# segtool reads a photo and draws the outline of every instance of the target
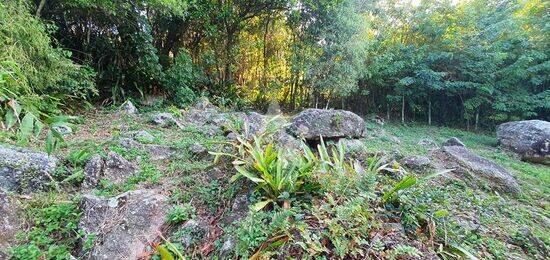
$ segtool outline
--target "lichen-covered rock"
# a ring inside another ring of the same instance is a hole
[[[410,169],[417,171],[424,171],[430,168],[431,166],[431,161],[428,157],[424,156],[409,156],[407,157],[406,157],[401,160],[401,164],[405,166]]]
[[[52,127],[52,129],[53,129],[63,136],[66,136],[72,134],[73,132],[72,128],[66,125],[57,125]]]
[[[180,128],[184,127],[176,120],[172,114],[168,113],[159,113],[152,116],[151,121],[154,124],[160,127],[165,128],[173,126],[177,126]]]
[[[89,236],[94,236],[92,249],[81,252],[80,259],[138,259],[144,255],[150,243],[157,241],[162,228],[165,224],[168,206],[168,198],[157,191],[153,190],[136,190],[127,192],[115,197],[109,198],[104,198],[91,195],[84,195],[81,205],[82,211],[82,217],[79,223],[79,229],[84,233],[83,242],[87,240]]]
[[[121,114],[130,115],[134,115],[138,114],[138,110],[137,109],[132,102],[128,100],[119,108],[118,113]]]
[[[351,138],[358,138],[363,136],[365,127],[365,123],[363,119],[357,115],[349,111],[341,110],[309,109],[306,109],[292,119],[291,125],[288,128],[289,133],[297,137],[301,137],[307,140],[318,140],[320,136],[326,139],[335,139],[348,137]]]
[[[99,182],[99,181],[103,174],[103,169],[105,165],[105,162],[103,158],[99,155],[95,155],[89,160],[85,166],[84,171],[85,176],[81,186],[85,189],[91,189],[95,187]]]
[[[92,157],[85,167],[84,173],[85,175],[83,183],[83,188],[87,189],[89,188],[93,188],[103,179],[114,184],[120,184],[125,181],[137,171],[137,167],[117,153],[113,152],[109,152],[106,158],[104,159],[100,156],[96,156]]]
[[[22,148],[5,146],[0,144],[0,188],[21,193],[29,193],[48,189],[51,177],[57,166],[59,160],[42,152],[38,152]]]
[[[281,149],[293,151],[299,151],[302,149],[302,145],[300,140],[289,134],[284,129],[279,130],[274,136],[275,141],[278,148]]]
[[[132,133],[132,137],[137,141],[146,143],[150,143],[154,141],[155,139],[155,137],[151,134],[148,132],[144,130],[141,130],[134,133]]]
[[[207,148],[200,144],[194,143],[196,144],[192,144],[189,148],[190,153],[196,156],[203,156],[207,154],[208,152]]]
[[[0,188],[0,259],[8,259],[8,249],[15,244],[16,240],[16,235],[21,229],[24,223],[21,214],[22,212],[20,206],[17,201],[10,197],[7,192]]]
[[[497,129],[497,137],[500,144],[504,147],[520,155],[523,160],[547,164],[550,164],[550,122],[539,120],[528,120],[524,121],[509,122],[499,125]]]
[[[442,144],[444,146],[460,146],[465,147],[464,143],[459,139],[456,137],[451,137]]]
[[[202,240],[208,231],[208,224],[203,221],[197,220],[192,219],[187,221],[177,232],[181,237],[180,241],[186,250],[187,249],[198,244],[199,241]]]
[[[433,151],[432,155],[440,160],[444,167],[448,169],[454,169],[454,174],[463,179],[474,186],[477,185],[471,181],[480,180],[485,180],[492,189],[507,194],[516,194],[520,193],[521,189],[515,178],[513,176],[507,169],[491,161],[477,155],[473,153],[465,147],[459,146],[444,146],[439,150]]]

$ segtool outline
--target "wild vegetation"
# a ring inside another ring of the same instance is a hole
[[[120,103],[129,98],[141,99],[150,96],[167,96],[173,105],[184,106],[203,94],[223,105],[266,107],[266,101],[276,100],[289,110],[307,107],[343,108],[362,113],[377,113],[386,117],[456,126],[491,127],[500,122],[536,117],[548,118],[549,91],[548,36],[548,2],[538,0],[398,1],[325,0],[321,1],[265,0],[243,1],[135,1],[11,0],[2,3],[0,89],[3,117],[22,118],[27,110],[39,119],[57,114],[82,100]],[[15,101],[22,107],[19,112]]]
[[[5,0],[0,3],[0,259],[283,259],[547,259],[550,245],[548,147],[550,140],[550,14],[549,1],[535,0],[95,0]],[[500,123],[531,119],[527,135],[528,151],[519,151],[492,133]],[[301,113],[312,113],[297,122]]]

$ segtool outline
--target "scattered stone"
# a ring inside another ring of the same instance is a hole
[[[443,167],[447,169],[454,169],[453,173],[475,187],[475,183],[470,182],[473,180],[486,180],[488,184],[492,189],[509,194],[518,194],[521,190],[519,185],[511,173],[503,167],[473,153],[465,147],[459,146],[445,146],[438,150],[435,151],[431,154],[443,161]]]
[[[99,156],[95,156],[85,165],[84,175],[83,188],[87,189],[96,187],[102,178],[114,184],[121,184],[137,171],[137,167],[115,152],[109,152],[106,159]]]
[[[444,146],[457,146],[466,147],[462,141],[456,137],[451,137],[442,144]]]
[[[5,146],[0,144],[0,188],[3,188],[9,191],[14,191],[20,193],[30,193],[47,189],[52,179],[52,176],[57,166],[59,160],[42,152],[37,152],[22,148]]]
[[[182,226],[178,232],[181,236],[180,240],[183,246],[187,249],[197,244],[201,240],[202,240],[207,233],[208,229],[207,224],[192,219],[188,221]]]
[[[279,104],[276,98],[273,98],[270,103],[266,114],[269,115],[273,116],[276,115],[280,115],[281,113],[280,105]]]
[[[107,198],[97,197],[93,195],[84,195],[81,206],[83,212],[82,217],[79,223],[79,229],[85,233],[82,242],[87,241],[89,236],[94,236],[93,240],[94,244],[90,250],[81,252],[80,258],[85,259],[140,259],[144,254],[148,246],[157,240],[162,228],[165,224],[168,206],[168,198],[154,190],[136,190],[127,192],[115,197]]]
[[[206,97],[202,97],[195,103],[194,108],[200,110],[215,109],[217,110],[218,108],[212,104],[211,103]]]
[[[536,259],[546,259],[550,253],[545,243],[540,238],[536,237],[528,227],[525,227],[518,230],[518,231],[512,239],[512,243],[519,246],[526,251],[530,251],[530,253],[536,256]]]
[[[232,132],[228,133],[230,134],[227,134],[226,138],[229,140],[233,140],[231,141],[237,140],[238,137],[236,133]]]
[[[307,140],[318,140],[320,136],[326,139],[336,139],[348,137],[351,138],[359,138],[363,136],[365,127],[365,123],[363,119],[357,115],[349,111],[341,110],[309,109],[306,109],[293,118],[292,122],[288,129],[289,133],[297,137],[301,137]]]
[[[357,157],[357,156],[361,157],[366,155],[366,147],[364,141],[360,139],[349,139],[345,138],[347,139],[340,139],[339,142],[340,143],[344,146],[344,150],[347,156],[353,157]]]
[[[497,129],[497,137],[500,144],[504,147],[520,155],[523,160],[539,163],[550,164],[550,122],[539,120],[528,120],[524,121],[509,122],[499,125]]]
[[[148,132],[144,130],[141,130],[134,133],[133,132],[133,137],[136,141],[148,143],[154,142],[155,138],[153,135]]]
[[[426,138],[422,139],[417,143],[418,145],[430,148],[434,148],[437,147],[437,143],[433,140],[431,139]]]
[[[103,158],[99,155],[95,155],[89,160],[85,166],[84,171],[85,176],[83,181],[82,184],[82,188],[87,189],[91,189],[95,187],[99,182],[99,181],[103,174],[103,169],[105,165],[105,162]]]
[[[252,136],[256,135],[265,131],[267,126],[267,117],[258,113],[254,112],[252,112],[244,116],[244,126],[248,128],[244,129],[246,134],[245,137],[248,138],[252,138]]]
[[[165,128],[170,127],[175,125],[181,128],[183,127],[174,117],[172,114],[168,113],[158,113],[152,117],[151,122],[156,125],[160,127]]]
[[[425,171],[431,167],[431,162],[429,158],[425,156],[409,156],[402,159],[400,163],[410,169],[417,171]]]
[[[401,144],[401,141],[398,137],[394,136],[390,136],[389,139],[390,141],[396,144]]]
[[[189,147],[189,150],[193,155],[198,156],[203,156],[207,154],[208,152],[207,148],[200,144],[195,143]]]
[[[8,259],[8,249],[16,244],[16,234],[20,231],[24,224],[23,219],[21,215],[21,210],[20,206],[15,199],[11,198],[7,193],[7,192],[0,188],[0,259]]]
[[[375,117],[374,115],[373,121],[377,124],[381,126],[385,125],[385,120],[384,118],[377,115]]]
[[[220,250],[220,254],[222,258],[223,260],[224,258],[229,256],[235,251],[236,243],[235,238],[232,236],[228,236],[224,242],[221,249]]]
[[[281,149],[284,149],[292,151],[299,151],[302,149],[302,145],[300,140],[294,137],[286,132],[285,129],[281,129],[274,136],[277,147]]]
[[[132,102],[128,100],[119,108],[118,112],[119,114],[134,115],[138,114],[138,110],[137,109]]]
[[[248,210],[249,206],[248,197],[247,193],[243,193],[236,196],[232,204],[231,210],[228,215],[224,216],[223,222],[228,225],[232,223],[236,223],[236,222],[245,218],[248,213],[249,209]]]
[[[57,125],[52,127],[52,129],[53,129],[63,136],[66,136],[72,134],[73,132],[72,128],[66,125]]]
[[[171,147],[160,145],[154,145],[150,144],[152,145],[146,145],[142,148],[148,153],[150,161],[159,161],[168,159],[174,155],[176,154],[177,150]]]

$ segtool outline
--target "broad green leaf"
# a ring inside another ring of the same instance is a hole
[[[252,206],[252,210],[255,212],[262,210],[262,209],[268,205],[268,204],[273,202],[273,200],[264,200],[266,201],[261,201],[256,203]]]
[[[174,260],[174,258],[170,252],[163,246],[162,245],[158,245],[156,248],[159,253],[161,257],[161,260]]]

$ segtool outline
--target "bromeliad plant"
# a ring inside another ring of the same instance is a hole
[[[235,181],[243,177],[257,184],[256,188],[265,196],[265,199],[254,205],[253,210],[260,210],[271,203],[282,203],[284,208],[290,208],[290,198],[312,187],[307,185],[314,167],[314,161],[310,158],[294,152],[279,150],[271,143],[264,145],[261,137],[254,137],[252,142],[242,141],[241,152],[242,156],[234,160],[233,164],[238,173],[230,180]]]
[[[272,127],[272,123],[279,118],[274,117],[267,124],[267,131],[252,136],[245,120],[243,130],[237,137],[235,141],[226,143],[233,147],[234,153],[210,152],[215,155],[214,164],[218,161],[221,156],[226,156],[233,159],[232,163],[237,173],[231,179],[232,182],[242,178],[248,179],[256,184],[256,188],[262,194],[263,199],[252,207],[254,210],[258,211],[270,204],[281,204],[285,208],[289,208],[291,200],[297,195],[313,189],[313,183],[310,178],[314,169],[316,158],[311,151],[306,151],[302,153],[279,149],[273,145],[272,141],[273,133],[277,130]]]

